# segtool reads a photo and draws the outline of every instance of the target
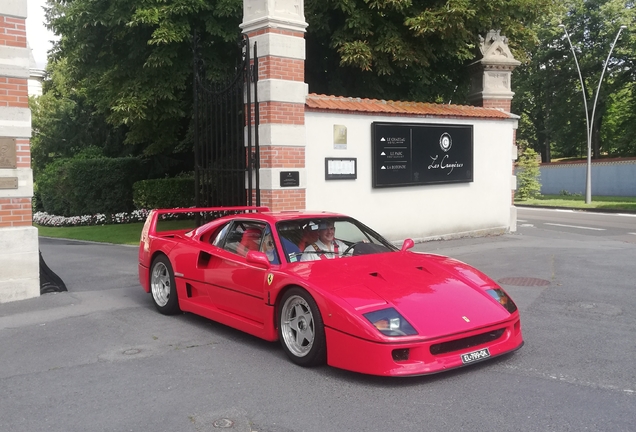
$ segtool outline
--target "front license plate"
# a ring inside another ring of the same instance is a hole
[[[489,348],[485,348],[480,350],[469,353],[463,354],[461,355],[462,363],[465,364],[471,363],[477,361],[490,357],[490,353],[488,349]]]

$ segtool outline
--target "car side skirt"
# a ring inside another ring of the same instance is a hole
[[[208,304],[202,304],[179,297],[179,304],[182,311],[193,313],[236,329],[268,341],[274,341],[278,340],[278,334],[273,324],[275,309],[274,307],[266,307],[265,325],[225,311],[214,307]],[[266,323],[273,323],[269,325]]]

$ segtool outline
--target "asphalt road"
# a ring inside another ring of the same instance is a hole
[[[41,239],[41,249],[46,262],[66,283],[70,291],[0,306],[0,431],[216,431],[223,430],[272,432],[389,431],[636,431],[636,275],[634,270],[636,218],[617,219],[560,212],[533,212],[519,209],[519,232],[509,235],[416,244],[416,250],[449,255],[474,265],[501,283],[519,305],[526,345],[513,355],[434,376],[393,379],[364,376],[327,367],[304,369],[289,363],[278,344],[265,342],[190,314],[168,317],[158,314],[136,280],[136,248],[57,240]],[[562,225],[596,227],[607,231],[570,228]]]

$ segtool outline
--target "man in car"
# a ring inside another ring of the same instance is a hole
[[[339,257],[347,248],[346,244],[340,241],[335,238],[335,227],[333,221],[327,221],[325,224],[325,228],[318,230],[318,239],[304,249],[301,261],[310,261],[324,259],[331,259]]]

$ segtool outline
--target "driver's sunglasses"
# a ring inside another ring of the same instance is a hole
[[[274,246],[274,244],[272,240],[268,240],[267,242],[266,240],[266,245],[269,246]]]

